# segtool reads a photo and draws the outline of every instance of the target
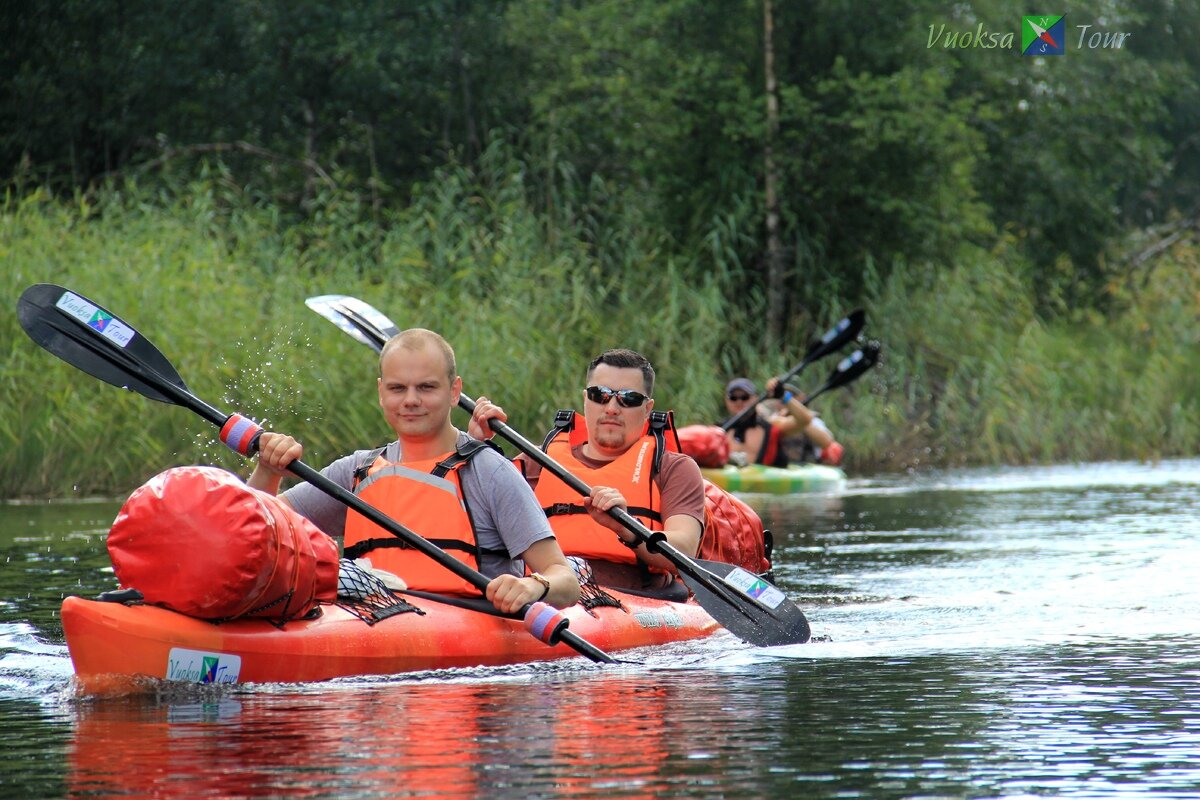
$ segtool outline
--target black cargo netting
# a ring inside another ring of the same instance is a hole
[[[284,613],[272,617],[264,612],[279,606],[282,602],[282,608],[286,610],[290,604],[294,594],[294,590],[290,590],[275,600],[253,609],[238,617],[230,617],[213,621],[220,623],[246,616],[262,617],[279,629],[283,629],[286,623],[297,617]]]
[[[571,556],[567,558],[579,581],[581,591],[578,603],[594,616],[592,609],[603,606],[624,608],[620,601],[607,593],[595,581],[591,567],[585,559],[579,557]]]
[[[425,612],[394,594],[380,579],[349,559],[341,559],[339,563],[338,587],[336,604],[357,617],[369,625],[373,625],[382,620],[402,613],[415,612],[423,615]]]

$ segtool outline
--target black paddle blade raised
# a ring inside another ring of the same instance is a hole
[[[309,298],[304,302],[312,309],[358,341],[371,347],[379,352],[390,338],[400,332],[397,326],[387,317],[369,304],[356,298],[343,295],[324,295]]]
[[[822,336],[811,343],[804,359],[804,363],[810,363],[838,350],[857,336],[865,324],[865,312],[861,309],[856,309],[845,316]]]
[[[811,363],[839,350],[857,336],[865,324],[865,312],[861,309],[856,309],[848,314],[820,337],[812,341],[803,360],[778,378],[779,383],[786,383],[796,377]],[[745,407],[739,412],[718,424],[723,430],[728,431],[737,426],[755,412],[756,406],[752,404]]]
[[[25,289],[18,301],[17,307],[19,323],[34,342],[69,364],[98,379],[115,386],[132,390],[156,401],[174,404],[177,400],[162,391],[163,384],[170,384],[187,392],[187,387],[175,369],[156,347],[130,325],[111,312],[79,294],[53,284],[38,284]]]
[[[871,342],[840,361],[824,384],[805,399],[806,404],[822,393],[852,383],[877,363],[881,350],[880,344],[876,342]]]
[[[811,635],[810,625],[802,611],[776,587],[764,579],[742,568],[723,562],[695,559],[694,563],[712,575],[719,583],[716,591],[706,581],[698,580],[695,574],[680,570],[679,575],[696,596],[696,601],[729,631],[745,641],[758,646],[772,646],[807,643]],[[736,599],[731,603],[725,591],[733,593]]]

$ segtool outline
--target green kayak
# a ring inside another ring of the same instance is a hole
[[[779,494],[838,491],[844,487],[846,475],[840,468],[817,464],[797,464],[783,468],[755,465],[740,467],[729,465],[719,468],[701,468],[702,475],[714,484],[731,492]]]

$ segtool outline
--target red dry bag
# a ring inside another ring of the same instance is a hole
[[[120,511],[110,531],[106,545],[121,587],[140,590],[146,601],[193,617],[222,620],[248,616],[287,620],[307,614],[318,602],[336,599],[338,568],[338,544],[276,497],[247,487],[236,475],[213,467],[187,466],[164,471],[133,492]]]
[[[701,559],[725,562],[736,565],[756,574],[762,574],[770,571],[771,565],[767,555],[764,528],[760,517],[750,506],[729,492],[705,479],[705,523],[698,554]]]
[[[720,467],[725,465],[728,460],[730,450],[725,431],[717,425],[689,425],[678,429],[677,434],[681,451],[690,456],[702,467]]]

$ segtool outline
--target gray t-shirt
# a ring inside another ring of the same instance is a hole
[[[518,557],[534,543],[554,536],[546,517],[532,491],[519,470],[499,452],[489,448],[479,451],[460,471],[462,490],[471,513],[479,546],[484,549],[507,550],[510,560],[483,553],[479,571],[490,578],[506,572],[517,575],[524,574],[524,564]],[[344,535],[347,506],[308,483],[299,483],[281,495],[300,513],[329,535],[340,538]],[[354,454],[340,458],[321,470],[323,475],[344,488],[353,489],[355,470],[365,461],[371,450],[358,450]],[[384,458],[393,462],[400,461],[400,444],[394,440],[383,453]],[[471,441],[471,437],[459,431],[458,445]],[[437,531],[413,531],[419,535],[436,538]]]

